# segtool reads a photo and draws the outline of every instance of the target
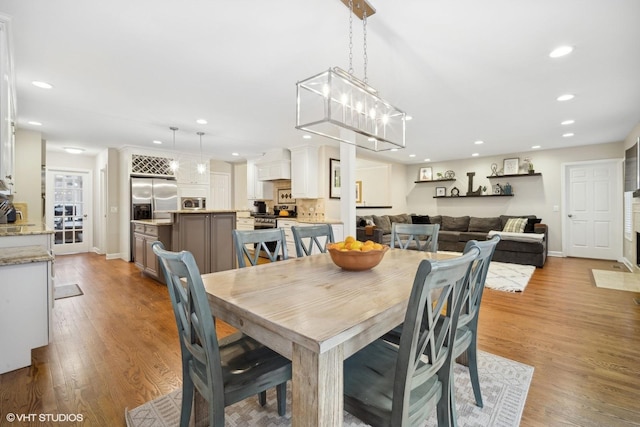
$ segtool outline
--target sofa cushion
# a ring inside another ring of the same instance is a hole
[[[538,218],[528,218],[528,222],[525,226],[524,233],[534,233],[535,224],[540,224],[542,219]]]
[[[455,231],[439,231],[438,237],[438,241],[449,242],[458,242],[460,237],[461,232]]]
[[[435,215],[437,216],[430,216],[429,219],[430,223],[433,224],[437,224],[442,225],[441,221],[442,217],[439,215]]]
[[[411,219],[413,224],[430,224],[430,219],[428,215],[412,215]]]
[[[399,215],[388,215],[389,220],[391,224],[396,223],[403,223],[410,224],[412,223],[412,219],[410,215],[406,214],[401,214]]]
[[[459,239],[459,241],[464,242],[466,242],[470,240],[485,241],[487,238],[487,232],[474,232],[468,231],[470,232],[460,232]]]
[[[484,232],[486,233],[492,230],[502,230],[502,226],[501,221],[499,217],[490,217],[486,218],[470,217],[468,232]]]
[[[372,215],[374,223],[377,227],[378,227],[382,229],[384,234],[390,234],[391,232],[391,223],[388,216],[387,215],[381,216]]]
[[[507,220],[507,221],[502,231],[506,232],[523,233],[528,220],[527,218],[511,218]]]
[[[442,215],[442,222],[441,227],[443,231],[467,231],[469,227],[470,216],[452,217]]]

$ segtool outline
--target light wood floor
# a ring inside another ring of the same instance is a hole
[[[83,296],[57,300],[54,313],[54,338],[52,343],[33,352],[33,366],[0,375],[0,426],[15,426],[21,424],[6,422],[6,414],[82,414],[84,426],[124,426],[124,411],[179,388],[181,384],[180,356],[175,323],[166,288],[152,280],[142,277],[133,264],[118,260],[106,261],[103,256],[92,254],[58,256],[55,262],[56,284],[78,283],[84,292]],[[524,293],[512,294],[488,289],[485,293],[480,314],[480,349],[534,366],[535,370],[522,420],[521,426],[623,426],[640,425],[640,307],[634,303],[637,293],[595,288],[590,268],[611,269],[613,262],[588,260],[549,258],[545,267],[537,270]],[[56,426],[74,424],[66,423],[50,423]],[[221,335],[230,332],[222,326]]]

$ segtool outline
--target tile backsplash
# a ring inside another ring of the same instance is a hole
[[[296,205],[298,218],[301,219],[313,222],[323,222],[325,219],[325,210],[324,199],[299,199],[293,200],[287,197],[286,196],[291,188],[291,180],[279,180],[273,182],[273,190],[274,192],[272,200],[266,201],[268,211],[273,212],[274,206],[279,206],[286,205],[289,209],[293,209]],[[285,197],[279,202],[279,195]]]

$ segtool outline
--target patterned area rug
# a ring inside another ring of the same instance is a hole
[[[491,426],[510,427],[519,425],[533,373],[533,367],[481,351],[479,351],[479,371],[484,403],[484,408],[476,407],[467,368],[457,363],[455,367],[455,378],[456,398],[459,426]],[[266,407],[260,407],[256,398],[250,398],[226,408],[226,425],[239,427],[256,426],[278,427],[291,425],[291,387],[288,386],[288,395],[287,414],[280,418],[277,413],[275,390],[269,390]],[[179,424],[181,397],[181,389],[142,405],[130,411],[125,411],[127,427],[174,427]],[[344,412],[344,427],[360,427],[366,425],[350,414]],[[435,413],[425,422],[424,427],[438,425]]]

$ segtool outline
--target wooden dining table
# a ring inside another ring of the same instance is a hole
[[[414,278],[420,261],[450,258],[455,255],[393,249],[389,249],[380,264],[370,270],[357,272],[344,270],[334,264],[328,253],[202,275],[213,316],[221,319],[286,357],[292,361],[292,425],[304,427],[319,426],[343,426],[343,360],[403,322]]]

